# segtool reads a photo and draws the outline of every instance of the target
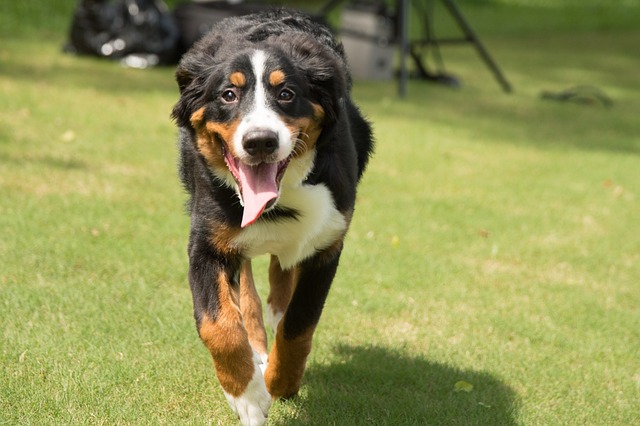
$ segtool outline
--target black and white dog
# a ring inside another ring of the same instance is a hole
[[[345,236],[354,211],[357,185],[373,149],[371,128],[350,98],[351,80],[342,48],[327,28],[298,13],[284,10],[227,19],[217,25],[184,56],[175,72],[181,96],[172,113],[180,129],[180,169],[182,181],[190,195],[189,279],[193,296],[194,314],[199,335],[213,357],[216,374],[230,405],[245,425],[263,425],[273,398],[293,396],[298,392],[316,327],[339,262]],[[269,354],[262,316],[262,306],[252,280],[251,258],[263,254],[271,254],[267,318],[276,333],[275,341]]]

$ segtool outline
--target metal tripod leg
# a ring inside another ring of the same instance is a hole
[[[464,33],[468,41],[473,44],[481,58],[490,69],[497,80],[505,92],[510,93],[513,91],[512,87],[505,77],[500,69],[465,19],[454,0],[442,0],[443,3]]]
[[[407,56],[409,53],[409,0],[397,0],[397,13],[400,13],[399,20],[400,61],[399,94],[403,99],[407,93],[408,70],[406,62]]]

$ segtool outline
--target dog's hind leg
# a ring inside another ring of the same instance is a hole
[[[269,364],[265,374],[266,385],[273,397],[291,397],[298,393],[306,365],[306,361],[311,349],[313,335],[320,317],[324,304],[337,269],[340,252],[340,248],[330,253],[320,253],[297,266],[294,275],[296,281],[294,291],[284,317],[279,323],[274,344],[269,355]]]
[[[278,326],[289,304],[293,290],[295,279],[294,275],[295,271],[293,268],[287,271],[283,271],[278,260],[277,256],[272,254],[269,269],[270,292],[267,300],[267,323],[272,329],[275,334]]]
[[[266,368],[267,356],[267,338],[264,326],[261,301],[255,287],[250,260],[244,260],[240,272],[240,306],[243,322],[252,348],[259,358],[261,362],[260,366],[263,372]]]

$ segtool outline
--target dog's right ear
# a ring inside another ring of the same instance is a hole
[[[180,91],[180,98],[174,107],[172,113],[172,117],[180,127],[190,127],[190,117],[192,113],[202,106],[204,94],[206,84],[203,80],[203,75],[204,67],[193,61],[194,57],[187,54],[182,59],[176,71],[175,77]]]
[[[179,66],[176,71],[175,76],[177,84],[178,83],[180,94],[182,94],[192,81],[194,77],[185,67]]]
[[[180,98],[174,107],[172,113],[172,118],[176,120],[177,124],[182,127],[189,127],[192,113],[204,106],[205,102],[205,92],[208,85],[207,83],[216,63],[215,58],[217,48],[220,44],[219,36],[216,34],[210,34],[199,41],[183,56],[176,70],[175,76],[180,92]]]

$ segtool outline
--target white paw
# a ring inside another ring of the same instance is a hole
[[[266,322],[272,329],[274,334],[276,333],[278,326],[284,315],[284,312],[276,312],[271,305],[268,305],[266,309]]]
[[[267,390],[265,383],[260,365],[255,365],[255,370],[253,376],[244,393],[236,397],[224,392],[226,398],[232,410],[239,418],[243,426],[261,426],[265,424],[272,400],[271,396]]]

